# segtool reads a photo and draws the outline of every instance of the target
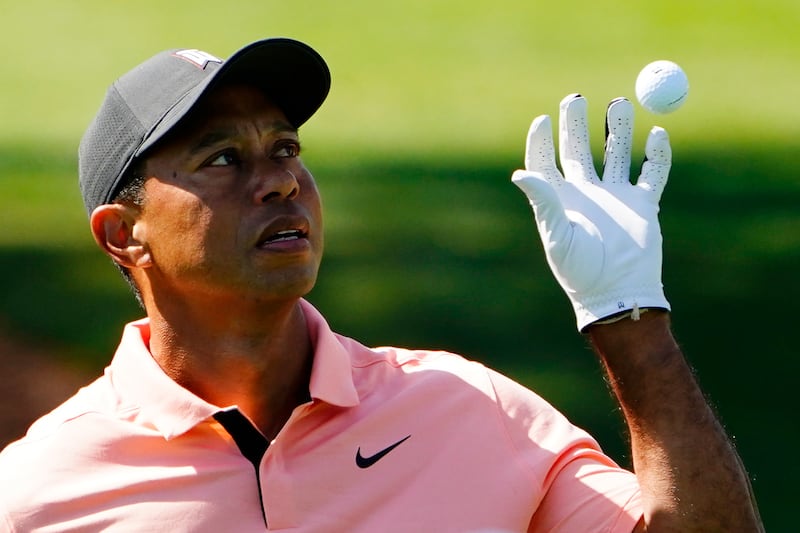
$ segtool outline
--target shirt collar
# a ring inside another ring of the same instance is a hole
[[[167,440],[179,436],[216,413],[221,408],[205,401],[180,385],[169,377],[154,360],[149,350],[150,323],[148,318],[127,324],[124,329],[121,341],[110,366],[106,370],[106,374],[125,405],[132,404],[140,409],[141,423],[153,425]]]
[[[309,387],[311,397],[341,407],[351,407],[359,404],[359,398],[353,381],[351,357],[339,336],[333,333],[323,316],[307,301],[301,300],[301,307],[305,316],[312,344],[314,348],[314,358]]]
[[[134,405],[140,409],[141,423],[153,425],[168,440],[184,433],[213,415],[223,408],[207,402],[181,386],[165,374],[149,352],[150,330],[150,320],[146,318],[126,325],[119,345],[106,374],[125,406]],[[308,302],[301,300],[300,304],[306,318],[308,330],[314,350],[314,356],[309,387],[310,397],[341,407],[358,406],[359,400],[353,380],[350,354],[319,312]]]

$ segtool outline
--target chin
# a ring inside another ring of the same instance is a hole
[[[261,294],[268,295],[269,299],[277,298],[282,299],[288,299],[293,298],[298,299],[306,296],[314,288],[317,279],[316,270],[312,273],[307,272],[301,273],[297,272],[277,278],[271,276],[267,279],[262,279],[258,286],[252,288]]]

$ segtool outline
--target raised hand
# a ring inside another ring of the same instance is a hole
[[[633,132],[633,107],[627,99],[619,98],[609,103],[606,119],[606,143],[602,179],[597,175],[590,149],[586,100],[577,93],[563,99],[560,105],[559,130],[559,154],[563,173],[557,168],[550,118],[545,114],[534,119],[528,133],[524,170],[515,171],[511,180],[528,196],[551,270],[573,304],[579,331],[594,322],[630,310],[636,319],[641,309],[654,307],[670,309],[661,285],[662,241],[658,219],[659,201],[665,186],[671,164],[671,149],[666,131],[658,126],[651,130],[645,149],[646,160],[635,184],[630,181],[631,151]]]

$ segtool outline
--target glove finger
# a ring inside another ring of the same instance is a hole
[[[559,186],[563,183],[563,178],[556,164],[551,121],[549,116],[541,115],[533,120],[528,133],[525,157],[525,168],[530,171],[538,173],[552,185]]]
[[[615,98],[608,106],[606,116],[606,134],[603,177],[604,183],[630,183],[630,178],[631,153],[633,133],[633,107],[630,101],[625,98]]]
[[[525,193],[531,204],[542,241],[547,250],[557,245],[570,242],[571,239],[567,238],[572,227],[566,215],[563,205],[557,192],[545,176],[537,172],[517,170],[512,176],[512,182]]]
[[[559,129],[559,148],[560,160],[564,175],[567,181],[577,182],[582,181],[597,182],[598,179],[591,152],[589,137],[586,99],[576,93],[567,96],[560,102]]]
[[[549,115],[542,115],[535,118],[532,122],[528,132],[526,149],[525,154],[525,166],[526,170],[539,172],[552,170],[557,168],[556,164],[551,121]]]
[[[645,151],[645,161],[642,167],[642,171],[636,185],[655,194],[656,199],[660,199],[667,182],[672,160],[672,153],[668,133],[662,128],[655,125],[651,130],[646,142]]]

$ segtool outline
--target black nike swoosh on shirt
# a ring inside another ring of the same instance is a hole
[[[355,459],[357,466],[363,469],[368,468],[376,463],[386,455],[408,439],[412,435],[409,435],[404,438],[371,456],[366,457],[362,456],[360,447],[358,448]]]

